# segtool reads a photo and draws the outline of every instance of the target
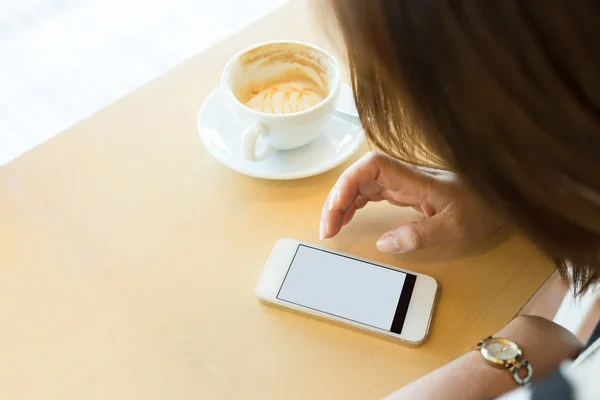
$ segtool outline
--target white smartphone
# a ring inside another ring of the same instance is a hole
[[[281,239],[274,247],[256,287],[256,294],[259,299],[273,305],[287,308],[342,323],[374,333],[398,340],[409,346],[419,346],[427,337],[438,290],[438,285],[436,280],[428,276],[325,249],[291,239]]]

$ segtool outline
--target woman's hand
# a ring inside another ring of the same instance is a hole
[[[386,200],[392,204],[403,207],[411,207],[424,214],[426,218],[421,221],[399,226],[394,230],[384,233],[376,243],[379,250],[385,252],[406,252],[425,247],[465,239],[475,239],[488,234],[501,225],[501,219],[479,200],[468,192],[458,179],[456,175],[450,172],[417,167],[401,162],[381,153],[371,152],[356,162],[345,171],[336,183],[323,207],[320,226],[320,238],[331,238],[338,234],[342,227],[351,221],[356,211],[364,207],[368,202]]]

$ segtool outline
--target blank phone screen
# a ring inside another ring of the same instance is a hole
[[[293,258],[277,296],[278,299],[349,320],[396,333],[401,334],[416,280],[416,276],[378,265],[304,245],[299,245]]]

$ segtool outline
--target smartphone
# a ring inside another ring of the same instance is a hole
[[[300,242],[293,239],[281,239],[274,247],[256,287],[256,294],[259,299],[269,304],[302,312],[398,340],[404,344],[412,346],[420,346],[427,336],[432,317],[438,290],[438,285],[435,279],[426,275],[408,271]]]

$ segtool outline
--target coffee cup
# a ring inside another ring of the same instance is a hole
[[[335,109],[335,102],[340,90],[340,69],[334,58],[327,52],[311,44],[294,41],[274,41],[255,45],[236,54],[227,64],[223,72],[221,85],[226,97],[228,106],[237,126],[241,127],[241,147],[243,156],[250,161],[262,161],[280,150],[290,150],[306,145],[322,134]]]

